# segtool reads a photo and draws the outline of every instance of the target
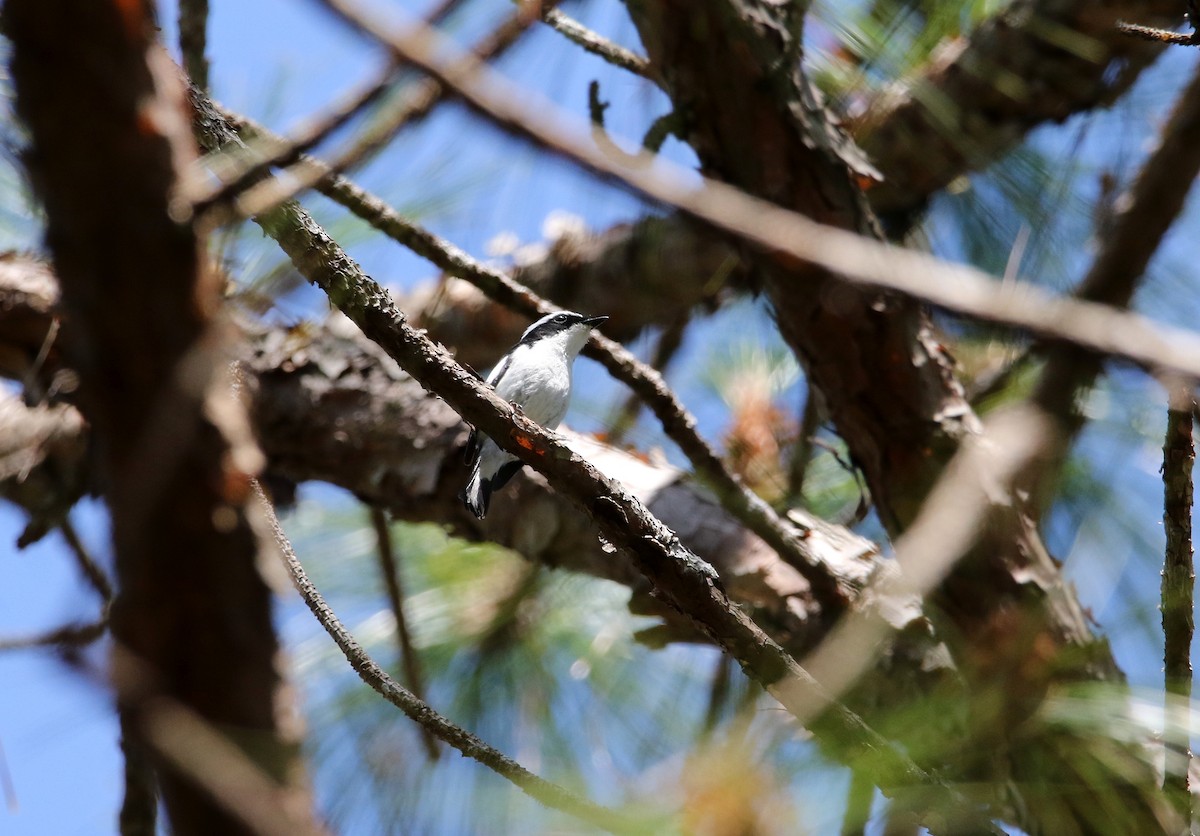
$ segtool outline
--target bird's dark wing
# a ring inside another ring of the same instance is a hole
[[[520,471],[523,466],[522,461],[512,461],[503,465],[489,481],[489,491],[492,492],[498,491],[506,485],[516,473]]]
[[[479,459],[485,437],[472,427],[464,453],[464,460],[469,467],[473,467]],[[512,350],[503,356],[503,360],[489,373],[486,383],[494,388],[512,363]]]
[[[482,438],[476,429],[472,427],[468,438],[464,452],[464,461],[468,467],[473,467],[478,462],[482,447]]]

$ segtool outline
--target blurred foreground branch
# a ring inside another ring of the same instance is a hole
[[[1190,723],[1193,672],[1191,662],[1195,579],[1192,538],[1193,493],[1192,471],[1195,457],[1193,438],[1193,399],[1187,387],[1173,387],[1169,394],[1163,468],[1164,499],[1163,522],[1166,539],[1164,566],[1161,581],[1161,614],[1164,637],[1164,660],[1166,695],[1164,741],[1168,754],[1163,787],[1181,815],[1191,821],[1193,800],[1188,785],[1191,760]]]

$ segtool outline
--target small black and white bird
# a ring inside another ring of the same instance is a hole
[[[521,408],[526,416],[547,429],[556,429],[566,413],[571,393],[573,362],[588,340],[591,330],[607,320],[606,316],[588,317],[569,311],[547,314],[534,323],[525,331],[517,345],[504,355],[488,376],[487,381],[501,397]],[[471,477],[461,496],[468,509],[479,519],[485,518],[492,493],[501,488],[522,468],[522,462],[473,429],[468,442],[466,454]]]

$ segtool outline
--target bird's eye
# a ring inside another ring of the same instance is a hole
[[[560,314],[555,317],[555,322],[564,322],[567,320],[567,316],[564,314]]]

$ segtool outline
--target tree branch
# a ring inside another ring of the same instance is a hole
[[[236,149],[239,153],[222,155],[219,159],[205,161],[220,181],[212,186],[208,192],[194,200],[194,210],[198,215],[217,210],[263,179],[272,167],[290,165],[387,93],[398,76],[398,67],[390,64],[367,83],[345,95],[322,115],[310,117],[291,137],[260,137],[258,142]]]
[[[404,607],[404,596],[386,513],[381,509],[371,506],[369,514],[376,537],[378,556],[396,629],[399,655],[410,690],[416,699],[424,701],[424,690],[419,657],[412,642]],[[421,734],[427,756],[432,760],[437,760],[439,753],[435,738],[430,730],[422,725]]]
[[[191,82],[204,91],[209,91],[209,62],[206,55],[209,0],[180,0],[178,14],[179,45],[184,68]]]
[[[1192,185],[1200,171],[1200,71],[1196,72],[1177,100],[1156,149],[1149,156],[1131,187],[1115,202],[1119,207],[1103,237],[1103,246],[1074,293],[1080,299],[1121,308],[1128,306],[1151,260],[1174,221],[1182,211]],[[1048,468],[1039,490],[1042,507],[1048,505],[1051,486],[1063,466],[1069,446],[1086,422],[1079,405],[1081,393],[1094,385],[1103,368],[1102,358],[1081,350],[1077,346],[1058,344],[1051,347],[1031,398],[1059,421],[1064,440],[1056,467]]]
[[[1121,33],[1116,24],[1121,18],[1163,23],[1178,22],[1184,8],[1180,0],[1120,0],[1100,4],[1087,0],[1016,0],[968,35],[942,45],[915,77],[894,85],[877,95],[851,130],[885,178],[869,193],[872,204],[879,212],[902,215],[919,209],[929,197],[966,172],[986,166],[1016,146],[1034,128],[1048,122],[1061,122],[1074,113],[1110,105],[1130,88],[1141,72],[1161,54],[1162,46],[1134,41]]]
[[[534,774],[475,736],[452,723],[390,677],[363,649],[348,632],[309,579],[284,532],[270,502],[256,482],[254,489],[272,530],[293,584],[316,619],[329,634],[362,680],[411,719],[465,756],[477,761],[511,782],[532,798],[550,808],[560,810],[610,832],[623,832],[632,825],[616,813],[579,797],[567,790]]]
[[[1115,19],[1142,16],[1166,24],[1179,20],[1179,0],[1155,0],[1148,4],[1129,0],[1097,6],[1089,0],[1019,0],[971,33],[942,47],[917,75],[878,94],[866,109],[866,115],[848,126],[885,179],[866,195],[875,209],[897,219],[921,208],[932,194],[970,170],[982,169],[1003,156],[1038,126],[1110,104],[1126,92],[1162,50],[1131,45],[1113,28]],[[675,256],[660,258],[652,248],[640,249],[636,259],[623,256],[627,241],[623,228],[602,236],[615,250],[589,248],[585,259],[550,260],[534,269],[557,293],[542,289],[542,294],[569,308],[618,312],[637,296],[608,291],[609,287],[628,286],[636,293],[643,282],[681,298],[683,307],[695,303],[716,266],[727,260],[741,272],[746,270],[736,249],[679,217],[646,220],[661,226]],[[664,324],[680,310],[653,299],[627,305],[637,324]],[[573,275],[592,269],[593,260],[601,271],[608,263],[619,265],[619,271],[599,282],[572,282]],[[1020,79],[1026,90],[1039,92],[1013,98],[993,80],[999,77]],[[603,304],[576,303],[561,293],[578,292],[604,296]],[[698,269],[675,269],[681,258],[691,260],[702,254],[706,257]],[[614,315],[606,328],[624,340],[628,332],[613,330],[622,320]],[[531,276],[519,278],[531,287],[542,287]],[[961,148],[956,137],[969,137]],[[1046,38],[1049,29],[1062,37]]]
[[[1030,284],[1004,285],[989,274],[965,265],[955,265],[929,255],[887,245],[841,229],[817,223],[717,181],[706,180],[700,188],[692,187],[684,172],[661,160],[654,170],[630,167],[597,151],[580,132],[562,127],[572,121],[551,104],[539,103],[536,111],[505,82],[478,63],[463,71],[462,58],[432,31],[418,28],[411,34],[384,36],[385,27],[371,23],[369,13],[360,17],[347,0],[328,0],[330,4],[353,15],[400,54],[453,89],[470,106],[507,129],[604,176],[618,180],[651,198],[675,205],[698,218],[776,254],[776,258],[792,258],[823,268],[850,282],[899,293],[978,320],[1015,328],[1044,338],[1073,343],[1100,354],[1122,358],[1144,368],[1175,371],[1190,377],[1200,377],[1200,336],[1131,314],[1110,310],[1105,306],[1053,296]]]
[[[1189,719],[1193,677],[1191,655],[1194,625],[1193,612],[1195,574],[1193,564],[1192,531],[1193,494],[1192,472],[1195,456],[1193,441],[1193,398],[1186,387],[1174,387],[1170,394],[1171,403],[1168,409],[1163,468],[1164,498],[1163,523],[1166,539],[1165,559],[1161,582],[1161,613],[1164,636],[1164,660],[1166,695],[1164,742],[1168,751],[1168,762],[1164,780],[1164,790],[1185,820],[1191,821],[1192,799],[1188,786],[1191,756]]]
[[[588,52],[596,55],[613,65],[640,76],[650,77],[650,69],[646,60],[627,49],[609,41],[558,10],[553,8],[545,8],[542,13],[542,20],[569,40]]]

